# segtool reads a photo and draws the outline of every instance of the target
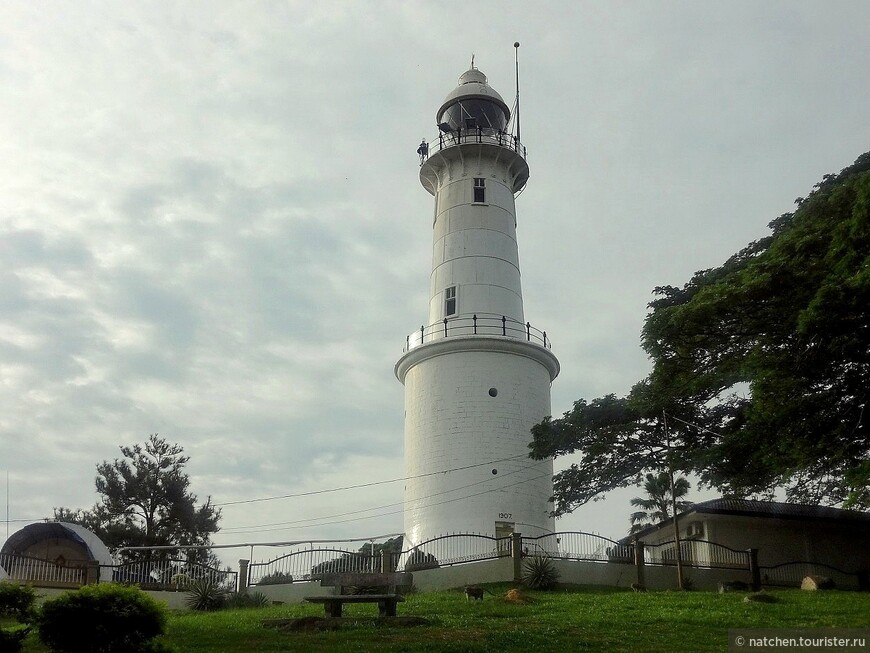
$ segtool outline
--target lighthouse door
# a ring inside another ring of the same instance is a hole
[[[514,522],[495,521],[495,536],[497,539],[497,549],[500,556],[505,556],[510,555],[511,537],[514,532]]]

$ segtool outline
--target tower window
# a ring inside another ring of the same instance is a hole
[[[445,291],[445,317],[456,314],[456,286],[450,286]]]
[[[485,203],[485,178],[474,178],[474,194],[473,199],[474,203]]]

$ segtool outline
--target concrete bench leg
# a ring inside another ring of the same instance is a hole
[[[342,617],[342,601],[328,601],[324,603],[325,612],[327,617]]]
[[[383,617],[388,616],[396,617],[397,611],[397,602],[390,600],[383,600],[378,602],[379,610],[379,616]]]

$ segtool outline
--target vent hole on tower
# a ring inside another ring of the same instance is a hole
[[[498,392],[497,388],[493,387],[491,387],[488,392],[489,392],[489,396],[494,397],[498,396]]]
[[[498,470],[495,468],[494,467],[491,471],[493,475],[497,475],[498,474]]]

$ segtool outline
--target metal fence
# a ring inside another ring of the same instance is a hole
[[[16,554],[0,554],[0,565],[6,572],[11,580],[33,583],[47,583],[53,585],[58,585],[76,587],[83,585],[87,579],[87,560],[54,561]]]
[[[470,315],[458,315],[426,326],[421,324],[420,329],[407,336],[403,351],[407,352],[416,347],[426,343],[450,337],[467,336],[475,335],[504,337],[516,340],[523,340],[537,344],[547,349],[552,349],[552,343],[546,332],[533,327],[529,322],[523,323],[503,315],[478,313]]]
[[[252,562],[248,568],[248,585],[263,585],[315,580],[327,573],[366,572],[380,571],[380,556],[335,548],[312,548],[299,549],[268,561]]]
[[[227,569],[223,570],[203,564],[182,559],[165,558],[153,560],[134,561],[113,565],[101,565],[101,578],[121,583],[134,584],[144,589],[176,591],[186,589],[199,581],[208,581],[223,589],[232,590],[236,588],[238,572]]]
[[[736,550],[717,543],[701,540],[681,540],[680,545],[681,561],[684,566],[702,568],[738,569],[744,570],[749,568],[749,553],[745,550]],[[644,549],[644,558],[645,564],[654,565],[675,565],[677,561],[675,540],[657,544],[645,544]]]
[[[396,568],[410,571],[449,566],[511,556],[511,536],[500,538],[478,534],[450,534],[433,538],[401,552],[396,563]]]
[[[862,589],[867,580],[862,581],[861,574],[847,572],[835,567],[826,564],[803,561],[796,561],[770,566],[759,566],[762,585],[785,587],[799,587],[804,577],[809,576],[818,576],[830,578],[838,589]]]
[[[549,557],[572,560],[629,563],[633,561],[633,548],[630,544],[626,545],[600,535],[584,532],[558,532],[535,537],[522,537],[523,555],[544,555]]]

